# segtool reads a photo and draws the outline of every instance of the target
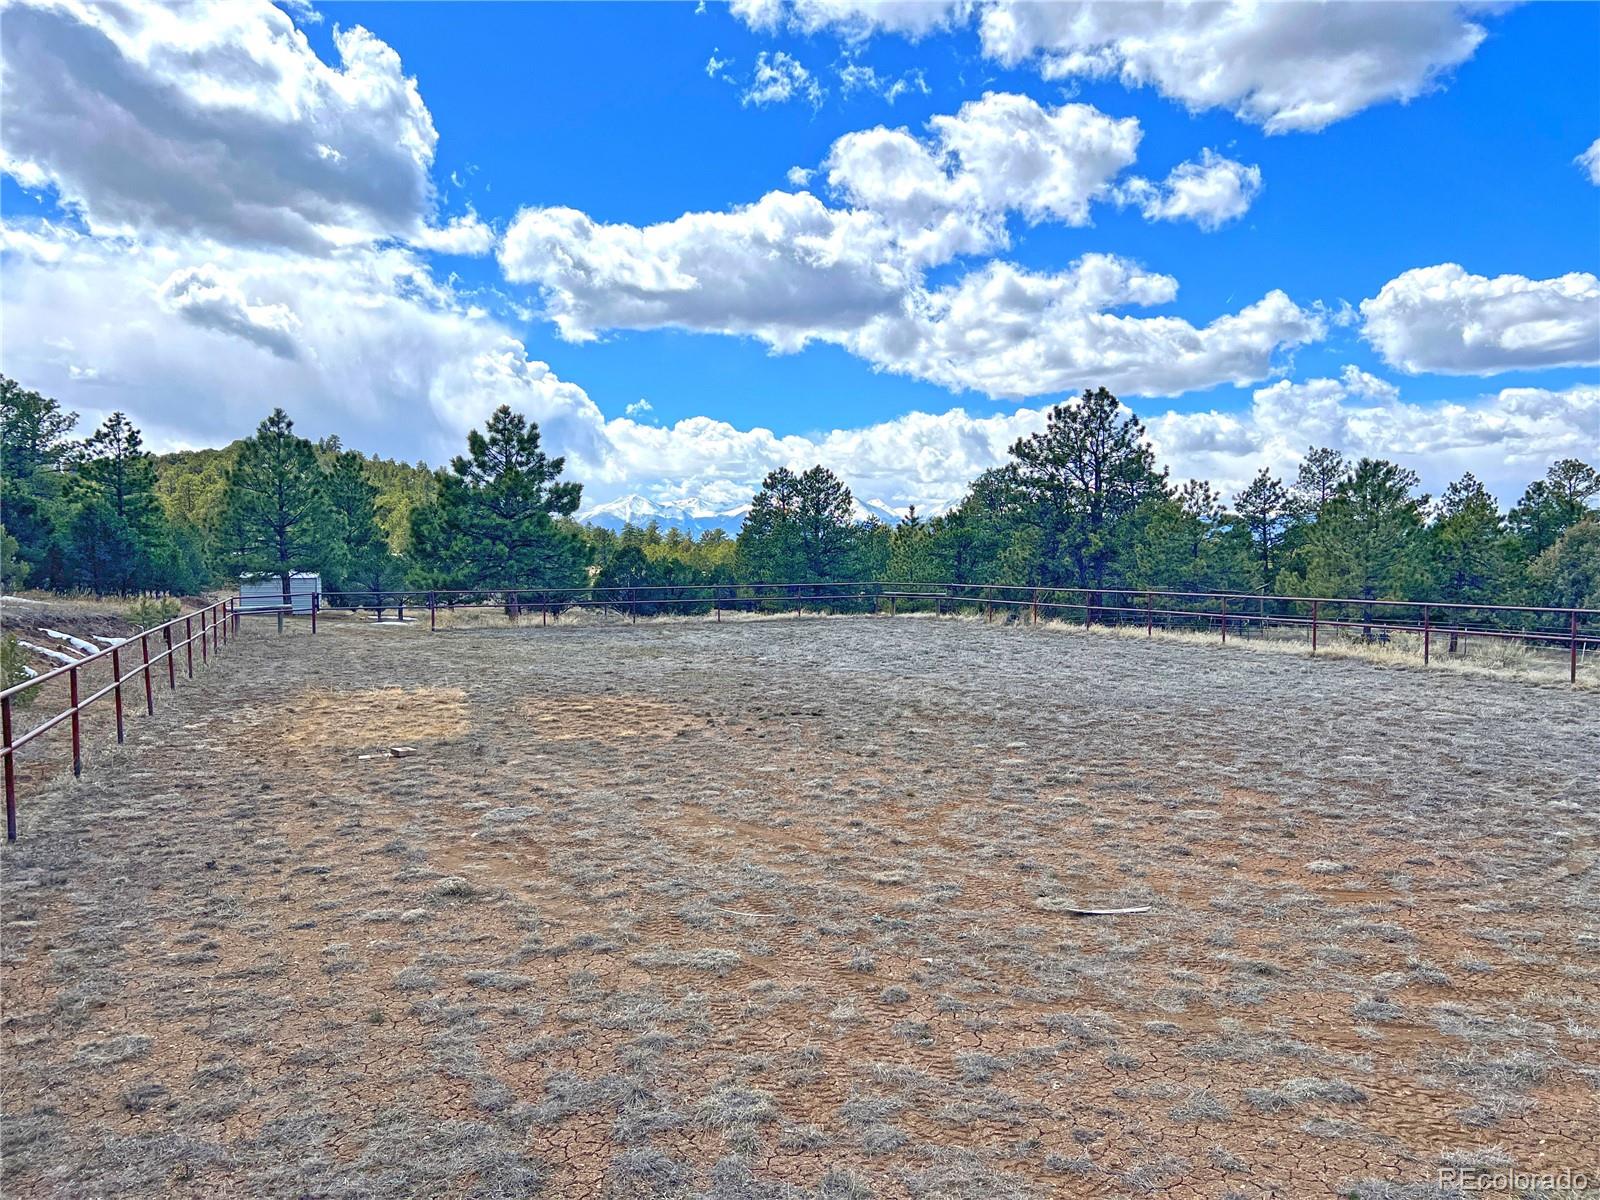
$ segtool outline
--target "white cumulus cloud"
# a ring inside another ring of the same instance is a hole
[[[405,249],[360,246],[325,254],[295,255],[204,241],[142,243],[123,238],[101,238],[42,224],[7,228],[3,266],[7,282],[0,310],[7,336],[6,372],[76,408],[123,407],[148,429],[153,445],[220,445],[247,432],[277,403],[288,407],[310,434],[338,432],[350,445],[413,457],[421,451],[437,462],[456,452],[466,428],[484,419],[498,401],[514,401],[564,445],[597,459],[598,411],[583,394],[528,358],[521,345],[500,323],[480,314],[473,300],[436,281],[415,253]],[[96,371],[100,389],[84,400],[71,369]],[[106,380],[118,381],[119,398],[108,400]]]
[[[1340,377],[1278,382],[1255,391],[1249,410],[1162,413],[1146,421],[1153,445],[1179,478],[1207,478],[1228,493],[1238,490],[1264,465],[1281,475],[1291,475],[1308,446],[1332,446],[1351,458],[1381,456],[1418,470],[1426,487],[1435,493],[1469,469],[1508,505],[1559,456],[1594,458],[1600,426],[1600,387],[1582,385],[1560,390],[1516,387],[1454,401],[1423,403],[1403,401],[1394,385],[1348,366]]]
[[[988,2],[873,2],[869,0],[735,0],[731,10],[755,30],[808,33],[830,31],[852,45],[881,32],[916,38],[969,23],[975,14],[984,55],[1006,67],[1033,64],[1047,79],[1116,78],[1129,87],[1149,86],[1193,110],[1224,108],[1272,133],[1318,130],[1378,103],[1410,100],[1434,88],[1449,71],[1470,60],[1488,33],[1476,17],[1497,5],[1449,0],[1401,0],[1380,4],[1335,0],[1323,3],[1258,3],[1251,0],[1117,0],[992,0]]]
[[[1061,270],[1039,273],[992,260],[937,288],[924,275],[932,267],[1009,246],[1011,213],[1031,223],[1088,224],[1093,202],[1119,199],[1114,180],[1134,160],[1141,134],[1137,120],[1113,118],[1086,104],[1045,107],[1026,96],[992,92],[928,121],[926,135],[881,126],[837,138],[822,165],[836,208],[808,192],[775,192],[726,212],[695,212],[649,226],[600,222],[569,208],[524,209],[511,223],[497,253],[507,279],[539,288],[545,313],[568,340],[590,340],[609,330],[670,328],[756,337],[782,353],[819,341],[840,345],[883,370],[996,396],[1030,396],[1098,382],[1146,395],[1264,379],[1281,351],[1325,336],[1322,314],[1299,307],[1280,291],[1200,327],[1178,316],[1136,316],[1117,310],[1166,304],[1176,298],[1177,281],[1114,255],[1088,254]],[[1144,185],[1150,213],[1212,226],[1243,209],[1259,188],[1259,172],[1209,152],[1197,163],[1184,164],[1162,185]]]
[[[510,281],[536,284],[543,293],[546,313],[568,340],[589,340],[605,329],[675,328],[756,336],[781,350],[798,350],[814,338],[838,338],[896,303],[913,282],[896,260],[891,232],[869,213],[830,209],[809,193],[772,192],[752,204],[724,212],[689,213],[670,221],[648,226],[598,223],[576,210],[564,208],[525,209],[512,221],[498,251],[502,269]]]
[[[805,100],[814,108],[820,106],[824,93],[814,75],[797,60],[783,51],[768,52],[763,51],[758,54],[755,70],[741,97],[742,105],[762,106],[785,103],[796,97]]]
[[[242,338],[259,346],[282,358],[296,358],[299,351],[296,338],[301,323],[292,310],[282,303],[253,304],[248,301],[238,282],[210,263],[174,271],[157,289],[157,297],[167,309],[193,325]]]
[[[929,262],[941,262],[958,253],[976,253],[1006,243],[1005,214],[1014,209],[1030,222],[1057,221],[1074,225],[1088,224],[1090,201],[1107,197],[1114,177],[1134,161],[1142,132],[1135,118],[1114,119],[1086,104],[1066,104],[1050,109],[1021,94],[986,93],[981,99],[965,103],[956,114],[941,114],[928,121],[929,137],[919,138],[905,130],[882,127],[846,134],[835,141],[824,164],[829,185],[851,205],[872,210],[892,225],[901,241]]]
[[[428,237],[435,201],[430,175],[437,135],[429,112],[394,50],[359,26],[334,31],[338,65],[323,63],[287,14],[263,0],[201,0],[180,6],[143,0],[108,5],[87,0],[12,0],[0,25],[5,122],[0,134],[0,167],[28,188],[54,187],[95,232],[210,237],[229,244],[285,247],[318,254],[359,240]]]
[[[606,418],[582,386],[529,356],[521,340],[431,274],[410,250],[365,248],[294,258],[208,243],[148,246],[37,224],[4,229],[6,286],[0,310],[8,336],[7,370],[83,413],[90,424],[114,406],[131,413],[157,449],[222,443],[247,433],[271,406],[285,404],[309,436],[333,432],[363,449],[440,462],[459,451],[464,433],[503,402],[539,421],[551,452],[566,455],[591,504],[631,491],[666,500],[694,496],[730,506],[748,497],[768,470],[823,462],[862,496],[935,512],[959,501],[974,475],[1001,462],[1015,439],[1043,428],[1046,410],[914,412],[863,427],[784,435],[699,416],[655,426],[636,402],[633,415]],[[1235,490],[1264,465],[1284,474],[1311,443],[1397,458],[1419,469],[1433,491],[1467,468],[1511,499],[1557,455],[1594,455],[1600,388],[1516,388],[1445,404],[1406,403],[1393,384],[1351,366],[1338,379],[1285,380],[1257,389],[1247,411],[1146,412],[1152,439],[1177,478],[1204,477]],[[982,277],[929,313],[936,329],[912,331],[948,349],[968,337],[972,372],[1013,371],[1004,356],[1019,353],[1061,393],[1104,382],[1115,388],[1165,362],[1151,387],[1182,387],[1194,376],[1254,372],[1281,324],[1290,331],[1300,318],[1270,297],[1245,312],[1197,329],[1180,323],[1118,329],[1093,317],[1101,305],[1170,296],[1174,282],[1108,257],[1087,259],[1054,276],[1013,277],[1014,267]],[[962,314],[996,302],[1033,313],[978,333]],[[1080,312],[1082,342],[1043,340],[1033,325],[1060,326],[1051,309]],[[271,343],[276,330],[296,349],[287,356]],[[896,332],[875,326],[873,340]]]
[[[815,340],[840,345],[884,370],[997,396],[1029,396],[1101,382],[1141,394],[1166,394],[1266,377],[1278,351],[1323,337],[1326,323],[1279,292],[1201,327],[1173,316],[1136,317],[1110,310],[1167,303],[1176,295],[1177,282],[1112,255],[1087,255],[1059,273],[1036,273],[993,261],[947,286],[926,288],[915,252],[904,248],[892,229],[868,209],[831,210],[810,194],[771,193],[757,203],[725,213],[693,213],[655,226],[601,224],[570,208],[525,210],[513,221],[498,253],[507,278],[539,287],[547,314],[569,340],[588,340],[609,329],[673,328],[757,337],[779,351],[795,351]]]
[[[1160,184],[1136,177],[1119,187],[1119,199],[1138,205],[1148,220],[1192,221],[1203,229],[1214,230],[1241,216],[1247,211],[1263,188],[1260,167],[1240,163],[1222,156],[1208,148],[1202,150],[1200,160],[1181,163]]]
[[[1136,395],[1171,395],[1228,382],[1241,384],[1267,377],[1280,350],[1323,338],[1326,324],[1319,314],[1299,308],[1281,291],[1200,327],[1178,317],[1134,316],[1107,310],[1165,303],[1176,297],[1177,282],[1170,277],[1146,272],[1130,261],[1107,255],[1086,255],[1061,272],[1029,273],[1010,264],[992,263],[950,286],[916,295],[903,311],[873,320],[842,343],[882,369],[997,397],[1025,397],[1102,385]]]
[[[1588,148],[1577,156],[1575,161],[1585,172],[1592,183],[1600,187],[1600,138],[1597,138]]]
[[[1512,274],[1490,277],[1471,274],[1456,263],[1409,270],[1382,286],[1377,295],[1360,303],[1363,335],[1389,364],[1410,373],[1429,372],[1484,375],[1513,370],[1600,364],[1600,278],[1581,271],[1543,280]]]
[[[768,33],[787,30],[808,35],[828,29],[848,41],[858,41],[879,32],[898,33],[915,39],[967,22],[972,8],[970,0],[787,0],[731,0],[731,13],[755,30]]]

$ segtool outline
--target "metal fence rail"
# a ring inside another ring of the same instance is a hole
[[[537,614],[544,625],[573,609],[609,609],[636,621],[641,614],[720,615],[724,612],[803,611],[806,607],[895,615],[898,611],[979,612],[992,620],[997,613],[1036,624],[1043,618],[1070,615],[1088,625],[1142,625],[1150,636],[1156,629],[1211,630],[1225,643],[1230,633],[1279,628],[1308,634],[1312,653],[1318,652],[1324,633],[1357,630],[1364,641],[1386,642],[1401,634],[1419,638],[1424,664],[1430,663],[1439,638],[1452,653],[1468,638],[1489,638],[1568,650],[1570,681],[1576,682],[1579,658],[1600,646],[1600,610],[1572,608],[1248,593],[899,581],[834,583],[810,581],[561,588],[422,589],[333,593],[313,597],[313,627],[318,609],[365,609],[428,612],[430,629],[437,629],[439,614],[466,609],[502,609],[510,619]]]
[[[146,714],[155,715],[156,678],[163,663],[169,692],[178,690],[178,655],[184,656],[184,678],[194,679],[196,645],[202,667],[221,652],[238,623],[234,599],[229,598],[144,631],[121,642],[0,691],[0,756],[3,766],[7,841],[16,841],[16,754],[25,746],[65,722],[70,723],[73,774],[81,776],[83,740],[81,714],[102,698],[112,696],[117,743],[125,739],[124,685],[142,686]],[[68,684],[68,704],[19,734],[14,729],[14,710],[20,709],[24,695],[64,677]],[[110,682],[87,695],[81,695],[80,685],[87,668],[103,663],[110,666]],[[125,663],[124,653],[136,647],[140,658],[131,664]],[[151,638],[157,639],[157,653],[151,654]]]

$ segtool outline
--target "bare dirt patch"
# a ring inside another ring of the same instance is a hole
[[[5,852],[4,1030],[7,1194],[657,1197],[1433,1196],[1440,1165],[1600,1168],[1593,1144],[1600,1065],[1600,920],[1591,892],[1600,849],[1600,732],[1592,696],[1456,676],[959,623],[862,619],[439,632],[327,623],[316,639],[250,634],[206,685],[212,709],[158,714],[82,782],[24,806],[24,841]],[[359,761],[359,746],[416,745],[415,757]],[[1137,906],[1140,915],[1075,919],[1062,908]]]
[[[459,688],[421,687],[389,687],[340,692],[323,689],[308,690],[287,700],[280,736],[285,747],[296,749],[335,750],[351,753],[395,745],[445,740],[464,736],[470,728],[467,694]]]

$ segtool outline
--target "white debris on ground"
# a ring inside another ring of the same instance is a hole
[[[40,600],[8,595],[0,595],[0,603],[41,604],[46,603]]]
[[[55,649],[39,645],[19,638],[17,644],[35,653],[54,660],[66,665],[74,665],[81,660],[77,657]]]
[[[70,634],[44,627],[39,627],[41,632],[54,639],[66,642],[87,654],[99,653],[100,648],[93,643]]]

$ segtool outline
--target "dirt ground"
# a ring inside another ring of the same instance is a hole
[[[6,1196],[453,1196],[857,1198],[1453,1196],[1440,1168],[1600,1171],[1599,705],[1593,692],[1173,642],[901,617],[454,630],[327,620],[316,638],[253,626],[175,703],[131,719],[128,746],[96,753],[82,781],[23,793],[22,840],[4,852],[4,1189]],[[1138,906],[1144,913],[1080,918],[1070,908]]]

